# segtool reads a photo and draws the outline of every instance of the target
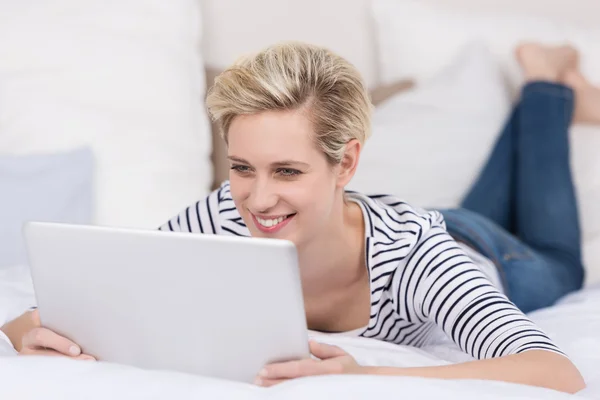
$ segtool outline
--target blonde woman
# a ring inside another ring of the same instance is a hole
[[[552,304],[558,298],[581,287],[583,276],[576,205],[569,167],[567,129],[570,125],[574,91],[558,82],[577,67],[575,53],[569,48],[548,49],[533,45],[522,47],[518,53],[529,82],[485,169],[460,210],[426,211],[412,206],[391,195],[367,195],[344,190],[358,167],[362,147],[370,134],[371,103],[358,71],[347,61],[325,49],[301,43],[281,43],[237,63],[218,77],[208,97],[208,106],[227,143],[231,169],[230,180],[206,198],[184,210],[162,226],[161,230],[288,239],[297,245],[308,325],[314,331],[343,333],[412,346],[424,346],[443,333],[477,361],[446,366],[417,368],[363,367],[340,348],[311,342],[311,351],[317,358],[264,366],[256,381],[265,387],[296,377],[326,374],[372,374],[463,379],[486,379],[540,386],[567,392],[579,391],[586,385],[577,369],[553,341],[523,313]],[[89,360],[73,342],[39,326],[36,313],[26,315],[6,328],[20,354],[61,354]],[[398,148],[398,155],[423,149]],[[422,162],[437,162],[424,153]],[[394,179],[396,171],[389,171],[388,179]]]

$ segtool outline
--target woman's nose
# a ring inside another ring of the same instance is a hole
[[[277,204],[278,197],[273,187],[270,183],[263,180],[257,180],[253,186],[250,196],[250,208],[256,212],[266,212]]]

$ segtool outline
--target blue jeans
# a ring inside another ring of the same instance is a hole
[[[498,268],[506,296],[525,313],[551,305],[566,294],[581,288],[584,278],[581,250],[581,238],[577,202],[570,168],[568,131],[574,107],[574,93],[570,88],[549,82],[532,82],[523,87],[520,101],[514,109],[491,154],[480,175],[458,209],[440,210],[445,218],[449,234],[457,240],[467,244],[493,261]]]

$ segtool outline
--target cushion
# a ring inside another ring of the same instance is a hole
[[[211,185],[210,142],[209,122],[202,103],[205,86],[202,56],[199,52],[201,33],[199,2],[195,0],[164,1],[160,0],[124,0],[116,2],[67,0],[27,1],[0,0],[0,149],[1,153],[22,154],[64,151],[88,145],[96,156],[93,224],[148,228],[156,228],[178,210],[207,194]]]
[[[482,167],[510,110],[510,99],[500,72],[485,45],[473,43],[466,46],[453,63],[428,83],[416,86],[414,90],[396,95],[379,106],[373,115],[373,135],[365,145],[357,172],[349,187],[369,193],[393,193],[418,206],[425,207],[450,207],[457,206]]]
[[[90,150],[85,148],[63,153],[20,156],[0,155],[0,228],[0,268],[27,264],[27,260],[22,232],[22,225],[29,221],[60,222],[67,223],[87,224],[91,222],[92,210],[92,194],[93,158]]]
[[[414,87],[414,82],[411,80],[401,80],[385,85],[378,86],[370,91],[371,101],[374,106],[377,106],[399,93],[404,92]]]
[[[584,264],[586,268],[586,284],[592,284],[600,283],[600,161],[598,156],[598,149],[600,149],[600,126],[584,125],[576,125],[571,128],[570,133],[572,168],[578,200],[580,220],[583,238],[583,248]]]
[[[411,78],[420,81],[433,77],[451,61],[465,44],[475,39],[486,43],[503,68],[503,72],[512,84],[512,88],[516,91],[522,79],[518,66],[513,56],[515,46],[521,41],[532,40],[556,44],[566,42],[572,43],[582,51],[582,69],[590,79],[600,83],[600,48],[597,44],[600,40],[600,29],[583,28],[565,21],[521,13],[472,11],[466,7],[463,8],[429,4],[421,0],[374,0],[372,5],[378,49],[380,78],[385,82]],[[568,7],[577,7],[574,3]]]

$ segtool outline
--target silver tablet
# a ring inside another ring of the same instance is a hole
[[[279,240],[111,228],[34,222],[25,225],[24,232],[36,296],[42,324],[78,343],[85,352],[105,361],[152,369],[167,369],[251,383],[266,363],[309,357],[308,336],[296,250],[291,242]]]

